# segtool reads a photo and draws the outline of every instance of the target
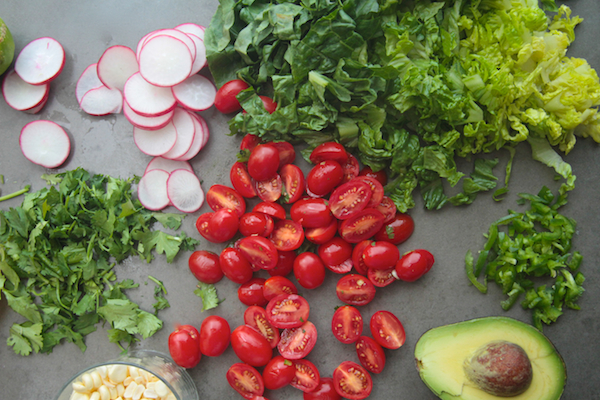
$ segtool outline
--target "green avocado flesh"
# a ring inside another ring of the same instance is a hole
[[[8,28],[4,22],[0,18],[0,75],[4,73],[8,68],[12,62],[14,55],[15,46],[14,41],[10,32]]]
[[[529,387],[524,393],[509,398],[523,400],[559,400],[563,392],[567,377],[564,361],[548,338],[531,325],[506,317],[485,317],[433,328],[422,335],[415,347],[415,357],[420,376],[424,383],[441,399],[486,400],[505,398],[489,394],[481,390],[467,378],[463,368],[465,360],[470,359],[479,348],[491,342],[505,340],[519,345],[525,350],[532,364],[533,378]]]

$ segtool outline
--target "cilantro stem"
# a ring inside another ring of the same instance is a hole
[[[26,185],[23,189],[20,190],[7,195],[1,196],[0,198],[0,202],[3,201],[8,200],[26,193],[30,190],[30,185]]]
[[[166,289],[163,283],[164,282],[162,282],[156,278],[150,275],[149,274],[148,278],[157,284],[161,289],[166,296],[168,294]]]

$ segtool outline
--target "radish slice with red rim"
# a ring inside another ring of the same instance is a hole
[[[57,77],[61,72],[65,62],[65,53],[64,49],[60,43],[54,39],[49,37],[42,37],[32,41],[23,48],[17,57],[15,64],[15,70],[24,81],[34,85],[46,83]]]
[[[132,110],[141,115],[146,116],[155,116],[165,114],[173,110],[176,105],[176,101],[170,87],[161,87],[153,85],[145,80],[139,71],[130,77],[125,84],[123,93],[125,101],[128,103]]]
[[[7,73],[3,80],[2,91],[4,98],[8,105],[14,109],[20,111],[30,110],[36,107],[47,99],[50,85],[49,84],[37,85],[33,85],[26,82],[13,70]]]
[[[215,85],[205,76],[196,74],[191,76],[181,83],[172,87],[172,91],[177,102],[184,107],[193,111],[202,111],[209,108],[213,105],[217,91]]]
[[[144,79],[150,83],[157,86],[168,87],[178,84],[187,78],[192,70],[193,60],[192,54],[188,46],[181,40],[169,35],[158,35],[148,39],[141,49],[138,58],[140,72]]]
[[[203,40],[197,36],[192,34],[187,34],[193,41],[195,45],[195,55],[191,71],[190,72],[190,76],[198,73],[203,68],[207,65],[206,50],[205,45]]]
[[[154,31],[143,37],[142,41],[140,41],[136,50],[136,54],[138,59],[142,48],[149,40],[157,36],[162,35],[170,36],[183,42],[188,48],[193,60],[196,56],[196,46],[192,38],[188,35],[180,30],[172,29],[161,29]]]
[[[102,116],[121,112],[123,103],[123,97],[121,92],[117,89],[112,89],[105,86],[89,90],[82,98],[80,105],[81,109],[89,115],[98,116]]]
[[[49,90],[48,92],[44,98],[39,104],[34,107],[29,109],[23,110],[23,112],[30,114],[36,114],[41,111],[46,104],[49,97]]]
[[[37,120],[28,123],[22,129],[19,138],[19,144],[22,152],[25,157],[32,162],[47,168],[55,168],[63,164],[70,154],[70,138],[63,128],[54,122],[46,120]]]
[[[155,156],[163,155],[175,146],[178,137],[176,129],[173,123],[169,122],[166,126],[160,129],[152,130],[147,130],[136,127],[133,128],[133,138],[135,143],[139,150],[148,155]]]
[[[166,171],[170,173],[171,172],[177,169],[186,169],[193,173],[192,167],[190,163],[186,161],[182,161],[167,159],[160,156],[156,156],[149,162],[146,168],[145,173],[151,170],[156,169],[161,169]]]
[[[191,113],[179,107],[175,109],[172,121],[175,127],[177,134],[177,139],[175,145],[168,151],[161,155],[166,158],[177,159],[187,153],[191,147],[195,136],[195,127]]]
[[[187,161],[191,159],[197,155],[202,148],[205,141],[205,136],[203,127],[199,120],[193,116],[192,119],[195,129],[194,139],[190,148],[184,155],[177,158],[176,160],[183,161]]]
[[[202,148],[206,145],[208,141],[210,136],[210,132],[206,121],[202,116],[197,114],[193,114],[201,124],[203,129],[203,139]]]
[[[204,26],[193,23],[185,23],[178,25],[174,28],[188,34],[191,34],[196,36],[203,40],[204,40],[205,27]]]
[[[192,172],[186,169],[178,169],[171,172],[167,181],[167,193],[171,204],[180,211],[188,213],[198,211],[204,202],[205,196],[198,177]]]
[[[174,110],[162,115],[149,117],[138,114],[129,106],[127,102],[123,102],[123,113],[127,119],[133,126],[148,130],[160,129],[166,126],[172,119],[174,112]]]
[[[97,64],[95,63],[90,65],[83,71],[78,80],[76,84],[75,94],[78,104],[80,104],[83,97],[89,90],[103,86],[103,82],[99,79],[97,71]]]
[[[167,182],[170,175],[167,171],[159,169],[155,169],[145,172],[144,174],[140,179],[137,188],[138,199],[145,208],[151,210],[161,210],[168,206],[170,202],[167,192]]]
[[[105,86],[115,89],[123,90],[125,83],[130,76],[139,71],[139,67],[136,56],[133,50],[126,46],[118,45],[114,45],[104,51],[97,64],[97,73],[99,78]]]

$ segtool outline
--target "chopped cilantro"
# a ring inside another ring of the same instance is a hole
[[[202,282],[198,282],[197,289],[194,290],[194,294],[201,298],[203,305],[201,311],[209,310],[218,306],[223,300],[219,299],[216,291],[216,287],[212,284],[207,284]]]

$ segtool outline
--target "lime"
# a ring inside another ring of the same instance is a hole
[[[14,56],[15,46],[13,38],[8,28],[1,18],[0,20],[0,75],[4,73],[8,68],[12,62]]]

